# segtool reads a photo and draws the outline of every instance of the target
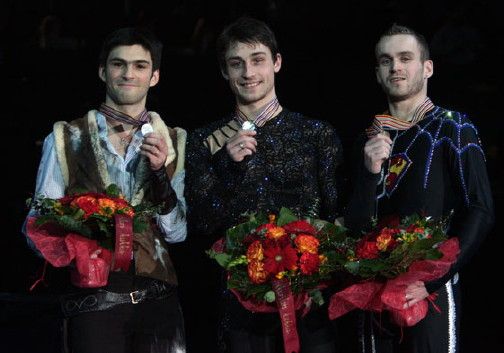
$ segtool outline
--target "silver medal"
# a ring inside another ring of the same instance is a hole
[[[154,131],[151,124],[147,123],[142,125],[141,130],[142,136],[144,137],[148,134],[153,132]]]
[[[243,121],[242,128],[244,130],[255,130],[256,126],[254,125],[255,124],[249,121],[245,121],[244,123]]]

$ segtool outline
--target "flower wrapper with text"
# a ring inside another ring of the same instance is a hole
[[[208,252],[209,256],[217,261],[227,272],[227,286],[246,309],[256,312],[279,312],[282,323],[285,351],[297,352],[299,348],[295,323],[296,311],[301,315],[307,314],[313,302],[321,306],[323,302],[320,290],[329,284],[333,272],[338,264],[336,246],[346,237],[344,228],[320,219],[301,219],[286,208],[282,208],[278,215],[250,214],[247,221],[227,230],[225,237],[218,240]]]
[[[39,196],[30,201],[30,205],[37,212],[37,216],[27,218],[26,226],[27,234],[47,262],[56,267],[71,266],[71,280],[74,285],[81,287],[100,287],[107,284],[108,275],[110,270],[118,270],[127,271],[131,262],[133,233],[144,230],[148,225],[151,218],[158,208],[147,205],[131,206],[121,195],[117,186],[111,184],[104,193],[83,192],[54,199]]]

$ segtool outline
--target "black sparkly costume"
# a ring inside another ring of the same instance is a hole
[[[220,120],[194,132],[188,141],[186,191],[188,203],[189,226],[193,235],[204,234],[208,245],[225,235],[225,229],[244,221],[242,213],[255,211],[276,212],[283,206],[291,209],[300,215],[307,215],[334,221],[337,211],[337,169],[342,160],[341,143],[333,128],[326,122],[305,119],[302,115],[285,110],[257,130],[257,152],[240,162],[234,162],[228,155],[224,146],[213,155],[204,144],[206,138],[229,122],[230,118]],[[280,320],[277,314],[255,314],[244,309],[229,292],[224,291],[223,315],[220,319],[220,342],[227,352],[247,353],[249,349],[262,352],[283,351]],[[316,330],[320,326],[330,327],[325,309],[317,313],[309,314],[307,320],[312,316],[311,329]],[[248,338],[242,335],[243,331],[257,335],[260,347],[251,342],[247,345]],[[233,340],[241,342],[240,350],[235,349]],[[302,348],[304,333],[301,329],[300,337]],[[224,282],[213,277],[213,281]],[[327,340],[335,340],[328,336]],[[267,348],[262,344],[271,345]]]
[[[458,292],[458,272],[477,250],[493,222],[493,205],[484,156],[475,127],[464,114],[435,107],[419,122],[406,131],[391,131],[391,137],[394,142],[391,154],[382,174],[371,174],[363,165],[363,146],[366,140],[364,135],[359,143],[354,160],[358,162],[357,179],[345,219],[346,225],[355,230],[365,229],[373,216],[396,215],[404,216],[419,213],[436,218],[453,213],[448,231],[448,235],[459,237],[461,251],[457,260],[446,275],[440,279],[425,284],[429,293],[437,292],[439,296],[435,302],[441,310],[441,314],[430,307],[427,317],[414,326],[401,332],[395,327],[388,326],[384,314],[377,325],[366,323],[364,339],[367,347],[373,340],[376,347],[362,352],[413,352],[417,353],[456,352],[458,345],[456,331],[458,324],[457,306]],[[400,335],[404,334],[404,340],[399,344]],[[373,330],[375,338],[369,337]]]

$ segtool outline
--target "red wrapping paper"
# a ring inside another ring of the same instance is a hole
[[[445,275],[455,261],[460,250],[457,238],[450,238],[442,243],[438,248],[443,255],[443,257],[437,260],[421,260],[413,262],[407,272],[402,274],[395,278],[383,282],[377,281],[368,281],[350,286],[332,296],[329,305],[329,315],[330,319],[335,319],[354,309],[368,310],[378,312],[389,311],[394,322],[400,326],[413,326],[426,316],[428,308],[428,300],[427,298],[403,310],[405,302],[405,291],[408,285],[416,281],[421,281],[425,282],[437,279]]]
[[[75,267],[71,267],[71,282],[75,285],[80,287],[91,288],[106,286],[110,268],[112,261],[112,252],[99,246],[96,240],[89,239],[80,235],[72,233],[59,234],[56,228],[49,226],[36,226],[36,217],[29,217],[26,226],[27,234],[44,258],[52,265],[56,267],[65,267],[75,260]]]

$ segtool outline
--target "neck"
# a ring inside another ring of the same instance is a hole
[[[254,120],[264,109],[276,96],[274,91],[266,97],[258,101],[244,103],[237,100],[237,107],[242,113],[246,115],[249,120]],[[281,110],[281,108],[277,110],[278,114]]]
[[[105,104],[114,109],[122,113],[126,114],[135,119],[144,111],[145,107],[145,101],[141,103],[133,104],[117,104],[113,101],[107,97]]]
[[[394,102],[389,100],[389,113],[394,117],[406,121],[411,121],[414,113],[417,107],[425,101],[427,95],[421,95],[419,96],[410,98],[410,99]]]

